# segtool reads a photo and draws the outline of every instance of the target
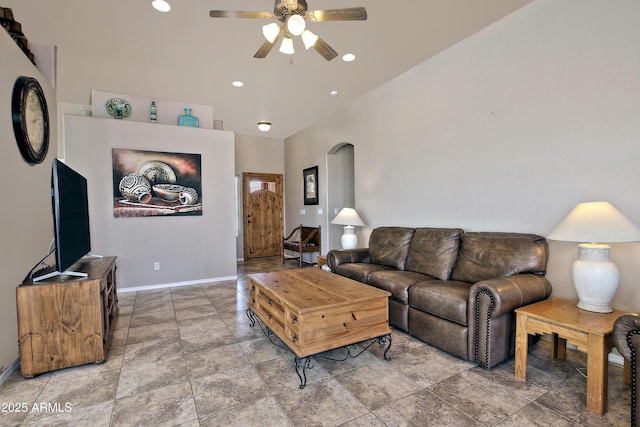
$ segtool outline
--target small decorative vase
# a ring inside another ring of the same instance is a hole
[[[182,205],[191,205],[195,204],[198,200],[198,195],[197,191],[193,188],[189,187],[185,187],[179,194],[179,200]]]
[[[147,203],[152,200],[151,186],[148,180],[144,176],[134,173],[123,176],[119,184],[119,190],[123,197],[132,202]]]
[[[197,117],[191,115],[192,108],[184,108],[185,112],[185,114],[184,115],[180,115],[178,119],[178,125],[181,126],[195,127],[199,127],[199,121]]]
[[[152,101],[150,107],[150,122],[152,123],[156,123],[157,121],[157,107],[155,101]]]

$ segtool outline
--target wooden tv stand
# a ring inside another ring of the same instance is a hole
[[[16,292],[20,362],[22,375],[27,378],[49,371],[90,363],[101,363],[105,361],[112,341],[114,322],[118,312],[116,284],[116,256],[102,258],[82,258],[68,270],[87,273],[88,277],[80,279],[72,276],[57,276],[32,284],[23,284],[17,287]]]

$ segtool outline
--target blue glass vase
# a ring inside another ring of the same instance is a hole
[[[180,115],[178,119],[178,125],[181,126],[195,127],[199,127],[199,122],[197,117],[191,115],[191,108],[184,108],[185,112],[185,114],[184,115]]]

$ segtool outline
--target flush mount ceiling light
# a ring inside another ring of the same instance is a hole
[[[157,10],[161,12],[169,12],[171,8],[171,6],[164,0],[153,0],[152,2],[152,6]]]
[[[243,87],[244,85],[245,84],[241,81],[236,81],[232,82],[232,84],[234,87]]]
[[[355,55],[351,54],[352,53],[348,53],[344,55],[342,59],[346,62],[351,62],[355,60]]]
[[[267,121],[259,121],[257,125],[259,130],[263,132],[267,132],[269,131],[271,127],[271,123]]]

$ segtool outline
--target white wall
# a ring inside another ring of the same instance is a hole
[[[607,200],[640,225],[640,54],[640,2],[633,0],[538,0],[364,96],[345,109],[285,140],[286,174],[299,174],[303,168],[319,163],[322,177],[325,152],[340,141],[355,145],[356,208],[367,218],[368,226],[359,230],[364,245],[372,228],[384,225],[428,226],[455,226],[470,230],[531,232],[546,236],[579,201]],[[640,294],[635,290],[640,283],[640,244],[614,244],[612,256],[621,269],[621,285],[613,303],[617,308],[640,311]],[[550,242],[551,258],[547,272],[557,296],[576,298],[570,277],[570,265],[577,253],[576,244]],[[297,223],[302,200],[301,188],[287,181],[287,221]],[[321,187],[321,204],[327,198]]]
[[[92,252],[104,255],[118,255],[118,285],[120,289],[138,287],[229,279],[236,276],[235,244],[234,173],[234,136],[232,132],[71,115],[65,115],[65,162],[88,179],[92,242]],[[176,153],[201,154],[202,198],[203,216],[114,218],[113,207],[112,148],[118,148]],[[160,270],[154,271],[153,264],[160,261]]]
[[[13,41],[5,30],[0,32],[0,101],[0,178],[5,190],[0,215],[0,233],[1,239],[0,272],[0,374],[18,358],[18,341],[15,290],[35,264],[47,254],[53,235],[53,226],[50,191],[51,185],[51,162],[57,151],[56,99],[54,90],[44,75],[34,66]],[[41,165],[29,165],[23,159],[18,149],[12,126],[11,101],[14,83],[17,78],[24,75],[36,78],[44,90],[50,117],[50,144],[47,156]]]

